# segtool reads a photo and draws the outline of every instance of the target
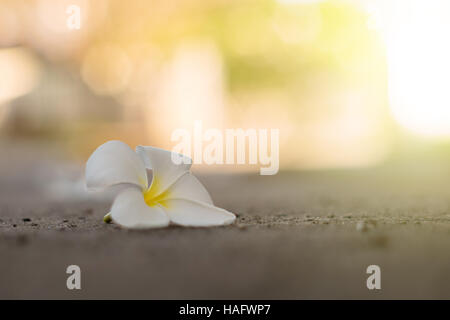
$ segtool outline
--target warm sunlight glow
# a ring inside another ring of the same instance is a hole
[[[23,95],[31,91],[36,84],[39,74],[39,68],[37,60],[33,54],[27,50],[17,46],[16,48],[0,49],[0,69],[1,73],[0,82],[0,105],[10,100]]]
[[[450,43],[448,39],[448,33],[450,29],[450,2],[446,0],[401,0],[401,1],[384,2],[381,27],[386,43],[389,78],[389,91],[391,110],[396,120],[405,128],[415,133],[426,136],[450,137]]]

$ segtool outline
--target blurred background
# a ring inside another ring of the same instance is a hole
[[[450,164],[450,44],[447,37],[450,27],[450,2],[445,0],[214,0],[210,1],[190,0],[164,1],[134,0],[0,0],[0,130],[3,160],[11,153],[6,146],[25,145],[30,151],[44,146],[54,146],[74,163],[82,164],[96,147],[107,140],[119,139],[133,146],[140,144],[171,148],[175,144],[169,140],[175,128],[193,129],[194,120],[203,120],[203,128],[280,128],[280,169],[325,169],[371,167],[391,162],[414,163],[422,158]],[[80,28],[70,29],[68,22],[74,12],[67,9],[72,5],[80,7]],[[12,159],[8,157],[6,168],[10,171]]]
[[[450,79],[450,0],[0,0],[0,298],[189,298],[217,299],[356,298],[450,298]],[[172,149],[171,134],[176,129],[193,130],[195,120],[201,120],[204,128],[279,129],[279,173],[274,176],[259,176],[260,165],[192,166],[210,193],[216,205],[239,215],[235,226],[224,229],[180,228],[134,232],[101,222],[103,216],[109,211],[113,194],[85,192],[84,166],[89,156],[101,143],[118,138],[131,146],[148,145]],[[366,289],[366,267],[374,263],[383,269],[382,291],[374,293]],[[81,265],[83,277],[82,292],[66,290],[67,265]]]

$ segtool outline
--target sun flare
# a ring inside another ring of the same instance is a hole
[[[399,1],[383,2],[384,6],[378,8],[382,11],[380,24],[381,32],[386,43],[390,108],[394,117],[400,125],[412,132],[423,136],[440,137],[450,137],[450,44],[448,40],[448,32],[450,28],[450,2],[445,0],[401,0]]]

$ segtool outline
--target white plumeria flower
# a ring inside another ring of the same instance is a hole
[[[88,189],[103,189],[114,185],[125,184],[129,186],[119,193],[113,203],[110,213],[105,216],[105,221],[111,219],[119,225],[130,228],[152,228],[168,226],[170,222],[185,226],[197,226],[201,227],[225,225],[233,223],[236,218],[234,214],[214,206],[210,196],[202,184],[190,173],[191,159],[180,154],[175,154],[185,160],[178,165],[172,161],[173,152],[153,147],[138,146],[135,153],[127,144],[120,141],[109,141],[97,148],[87,161],[86,168],[86,182]],[[147,175],[147,169],[151,169],[153,178],[150,185]]]

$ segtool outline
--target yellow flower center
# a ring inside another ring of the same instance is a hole
[[[160,193],[161,187],[160,180],[158,179],[154,176],[153,179],[151,186],[146,190],[143,191],[143,194],[144,200],[148,206],[155,206],[159,204],[165,207],[169,206],[168,205],[166,200],[169,196],[170,192],[169,190],[163,191],[165,192]]]
[[[167,200],[171,194],[169,190],[163,191],[165,192],[160,193],[161,187],[160,180],[153,176],[153,180],[151,186],[147,189],[143,191],[143,196],[146,204],[151,207],[158,205],[162,205],[164,207],[168,208],[169,206]],[[106,224],[112,222],[111,213],[107,213],[103,219]]]

